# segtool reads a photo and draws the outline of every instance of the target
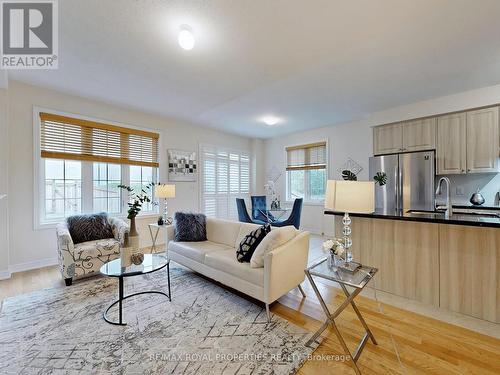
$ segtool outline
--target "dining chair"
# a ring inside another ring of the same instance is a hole
[[[299,199],[295,199],[292,210],[290,215],[286,220],[270,222],[272,226],[280,227],[292,225],[297,229],[299,229],[300,225],[301,213],[303,202],[303,198],[297,198]]]
[[[256,220],[258,219],[252,220],[252,219],[248,213],[246,205],[245,200],[240,198],[236,198],[236,202],[238,213],[238,217],[240,222],[244,222],[258,224],[262,225],[266,223],[266,221]]]
[[[252,208],[252,219],[254,219],[266,222],[270,221],[274,221],[274,218],[270,212],[267,212],[268,217],[266,217],[266,215],[262,212],[266,212],[267,208],[266,197],[265,195],[261,196],[251,196]]]
[[[247,211],[245,200],[240,198],[236,198],[236,202],[238,214],[239,221],[242,222],[252,223],[253,222]]]

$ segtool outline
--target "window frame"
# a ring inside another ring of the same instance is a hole
[[[253,155],[252,151],[244,148],[240,149],[207,143],[199,143],[198,151],[199,155],[199,197],[198,201],[199,205],[199,211],[204,213],[204,204],[203,200],[204,196],[204,178],[205,168],[204,163],[205,159],[203,150],[206,148],[212,148],[218,151],[228,152],[228,154],[233,153],[238,154],[241,159],[241,154],[246,154],[249,160],[248,165],[248,193],[240,193],[242,192],[235,193],[231,192],[230,181],[228,178],[228,188],[227,194],[228,200],[228,216],[222,219],[230,219],[230,214],[229,210],[231,206],[230,205],[229,199],[233,198],[234,199],[238,196],[243,196],[249,200],[253,189]],[[228,158],[228,177],[230,173],[230,162]],[[239,181],[239,190],[241,190],[241,181]],[[217,172],[217,163],[216,165],[216,174]],[[241,176],[241,167],[240,169],[240,178]],[[215,216],[216,218],[220,218],[219,216]]]
[[[77,114],[59,111],[49,108],[33,106],[33,162],[34,168],[33,179],[33,216],[34,230],[39,230],[55,228],[62,219],[46,220],[42,216],[45,211],[45,158],[41,158],[40,135],[40,128],[41,124],[40,115],[41,111],[69,117],[96,122],[103,122],[113,125],[147,131],[156,131],[161,135],[158,144],[159,150],[163,150],[161,132],[159,129],[148,128],[85,116]],[[92,212],[93,200],[93,161],[81,161],[82,179],[82,213],[88,213]],[[111,214],[115,217],[126,219],[128,206],[128,196],[122,191],[121,198],[121,214]],[[121,174],[122,184],[130,184],[129,165],[121,164]],[[159,211],[158,206],[154,206],[154,211],[143,211],[139,214],[138,218],[157,217]],[[157,167],[157,175],[158,181],[161,181],[161,168]],[[163,155],[159,154],[159,162],[161,163]],[[152,195],[155,202],[154,190]]]
[[[284,155],[285,181],[285,195],[287,203],[292,203],[296,198],[290,197],[291,189],[290,184],[291,184],[289,171],[286,170],[288,162],[287,147],[299,147],[307,144],[314,143],[319,143],[323,142],[327,145],[325,146],[326,152],[326,164],[324,169],[325,171],[325,194],[326,192],[326,184],[329,178],[329,143],[328,139],[321,139],[310,142],[290,145],[286,145],[283,149]],[[304,204],[311,205],[323,205],[325,199],[311,199],[310,182],[310,173],[306,173],[309,171],[305,169],[304,178]],[[311,171],[312,169],[308,170]]]

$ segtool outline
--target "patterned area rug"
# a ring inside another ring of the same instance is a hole
[[[51,288],[4,300],[0,316],[0,374],[7,374],[203,374],[283,374],[294,373],[312,350],[304,345],[311,334],[273,314],[272,323],[267,323],[264,309],[185,269],[171,267],[172,302],[162,295],[151,294],[138,296],[124,301],[124,321],[129,324],[123,327],[107,324],[102,317],[103,310],[117,297],[117,278],[94,278],[74,283],[72,287]],[[125,278],[125,294],[152,289],[167,291],[166,268],[148,275]],[[117,312],[112,310],[111,318],[117,318]]]

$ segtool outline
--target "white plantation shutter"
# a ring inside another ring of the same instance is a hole
[[[201,206],[204,213],[210,217],[237,219],[236,198],[240,198],[249,199],[250,191],[250,158],[249,153],[229,150],[223,148],[212,146],[202,146],[201,152],[202,168],[202,183]]]

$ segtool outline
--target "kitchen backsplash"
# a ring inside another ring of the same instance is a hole
[[[451,195],[453,204],[465,204],[470,205],[469,200],[472,194],[479,189],[485,200],[484,206],[495,206],[495,196],[500,190],[500,173],[496,174],[488,174],[477,174],[455,175],[446,176],[450,179],[452,187]],[[445,198],[442,194],[437,200],[441,201]],[[439,180],[440,176],[436,176],[436,185]]]

